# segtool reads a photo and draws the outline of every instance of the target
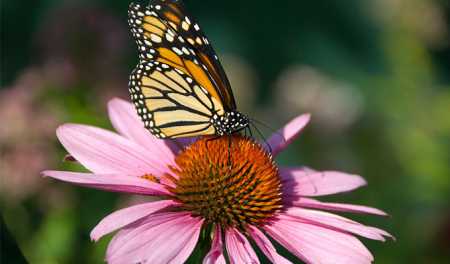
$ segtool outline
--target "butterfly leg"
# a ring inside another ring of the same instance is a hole
[[[232,144],[232,135],[230,135],[232,134],[228,135],[228,146],[227,150],[228,160],[228,164],[227,164],[229,167],[230,168],[232,167],[231,160],[231,149],[230,151]]]
[[[269,151],[269,153],[272,153],[272,148],[265,138],[261,131],[255,126],[257,125],[252,124],[254,127],[256,131],[261,138],[261,140],[262,138],[264,142],[267,147],[267,148]]]

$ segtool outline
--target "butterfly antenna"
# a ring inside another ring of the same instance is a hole
[[[270,143],[269,145],[266,139],[262,133],[253,122],[250,122],[250,123],[255,129],[258,134],[263,140],[265,144],[269,150],[270,153],[272,153],[272,149],[270,145]]]
[[[250,119],[250,121],[258,124],[268,129],[272,132],[276,134],[283,139],[284,142],[285,140],[285,139],[283,135],[275,129],[272,127],[266,124],[265,123],[255,119]],[[255,128],[257,127],[254,124]]]
[[[248,128],[249,132],[251,138],[253,138],[253,133],[251,129],[251,126],[246,127]]]

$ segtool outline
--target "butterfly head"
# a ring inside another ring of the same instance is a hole
[[[237,111],[230,111],[220,116],[218,115],[214,115],[212,122],[216,130],[217,135],[221,136],[222,135],[229,135],[239,131],[249,126],[249,120],[247,116]]]

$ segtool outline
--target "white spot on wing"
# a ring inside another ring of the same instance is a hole
[[[183,53],[181,50],[176,47],[172,47],[172,50],[179,55],[182,55]]]
[[[157,43],[160,43],[162,41],[161,37],[155,34],[151,34],[151,40]]]
[[[189,24],[185,21],[183,21],[181,25],[183,30],[188,31],[189,29]]]
[[[168,33],[166,33],[166,38],[169,42],[173,42],[174,40],[174,39],[173,35],[172,35]]]

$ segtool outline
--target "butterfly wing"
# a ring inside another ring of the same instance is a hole
[[[156,0],[151,2],[159,17],[160,17],[167,21],[170,27],[186,40],[187,42],[196,52],[197,57],[206,68],[212,79],[227,110],[236,110],[236,105],[230,84],[226,75],[215,52],[206,36],[201,29],[198,23],[190,16],[182,2],[177,0]]]
[[[138,45],[141,60],[151,61],[152,60],[168,64],[175,68],[180,69],[194,79],[214,97],[221,102],[225,110],[230,111],[236,108],[234,98],[227,78],[208,40],[200,30],[199,26],[186,13],[185,9],[179,1],[165,1],[155,0],[149,6],[143,7],[138,4],[131,4],[129,11],[129,23],[134,37]]]
[[[186,73],[168,64],[155,61],[153,62],[142,62],[135,68],[130,77],[130,82],[129,87],[132,99],[137,109],[139,115],[143,121],[146,128],[150,130],[154,135],[160,138],[169,138],[186,137],[202,135],[213,135],[217,132],[211,122],[211,118],[218,114],[221,115],[224,111],[220,102],[215,98],[204,88]]]

